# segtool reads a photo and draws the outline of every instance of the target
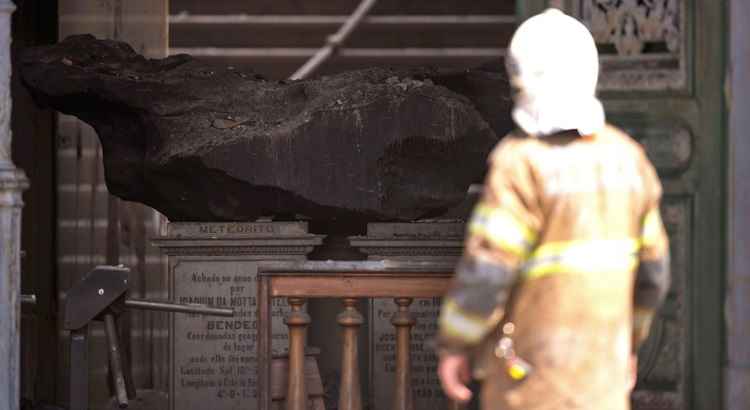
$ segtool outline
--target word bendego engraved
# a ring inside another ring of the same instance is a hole
[[[321,243],[321,237],[308,233],[306,222],[269,222],[265,223],[173,223],[169,225],[167,235],[154,242],[169,256],[170,298],[184,304],[201,304],[235,309],[233,318],[219,318],[194,315],[174,315],[170,320],[170,410],[202,410],[209,406],[214,410],[254,409],[257,401],[257,345],[256,341],[257,317],[257,272],[259,264],[297,260],[304,260],[313,247]],[[289,310],[285,300],[278,299],[272,309],[273,323],[273,351],[278,354],[284,352],[288,345],[288,334],[282,320]]]

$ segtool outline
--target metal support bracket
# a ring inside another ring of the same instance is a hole
[[[114,387],[116,400],[120,408],[127,408],[130,401],[136,398],[136,391],[129,365],[129,359],[120,347],[116,321],[118,314],[129,308],[184,313],[224,316],[234,316],[234,310],[200,305],[185,305],[168,302],[127,299],[129,269],[122,265],[117,266],[98,266],[83,277],[66,295],[64,305],[64,329],[71,331],[70,348],[70,357],[73,364],[70,368],[70,410],[89,410],[88,391],[88,325],[96,319],[104,322],[108,348],[109,367]]]

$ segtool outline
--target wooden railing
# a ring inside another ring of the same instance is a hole
[[[302,262],[292,267],[259,269],[258,297],[259,307],[258,338],[258,365],[259,409],[266,410],[271,408],[270,384],[271,380],[271,299],[285,297],[292,309],[285,322],[289,328],[289,370],[286,400],[286,410],[307,410],[307,393],[304,370],[305,337],[307,329],[311,324],[311,317],[302,309],[307,298],[338,298],[342,300],[343,309],[337,318],[343,336],[339,406],[339,410],[362,410],[362,403],[357,346],[358,330],[364,319],[355,307],[357,298],[393,298],[398,308],[391,320],[396,329],[396,366],[392,410],[413,410],[414,404],[411,382],[411,370],[410,351],[411,331],[416,322],[408,311],[413,298],[442,296],[447,289],[452,273],[452,264],[428,262],[420,263],[388,261],[348,262],[336,261],[332,262]],[[454,403],[450,408],[459,408]]]

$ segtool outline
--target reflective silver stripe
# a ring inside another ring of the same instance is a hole
[[[440,330],[452,339],[459,340],[469,344],[478,342],[486,332],[487,328],[487,321],[466,313],[452,300],[447,300],[443,305],[440,316]]]

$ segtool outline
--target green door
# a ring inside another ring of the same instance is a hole
[[[721,1],[671,0],[568,0],[564,1],[518,0],[518,14],[524,18],[539,12],[551,4],[561,5],[566,11],[585,22],[597,41],[601,56],[600,95],[604,101],[609,121],[627,130],[644,145],[664,184],[663,217],[671,239],[673,283],[669,298],[652,330],[651,337],[639,354],[639,380],[633,399],[633,409],[722,409],[723,316],[724,248],[724,215],[727,203],[724,180],[727,167],[723,92],[725,31],[725,3]]]

